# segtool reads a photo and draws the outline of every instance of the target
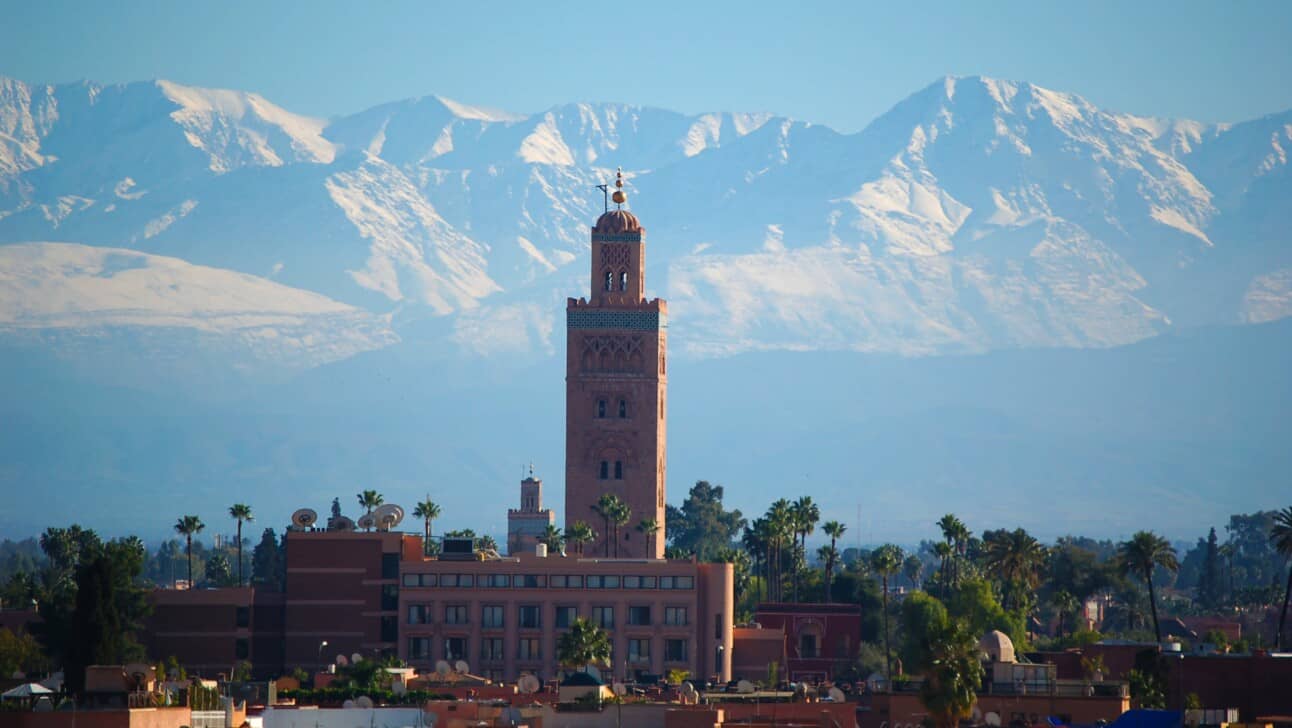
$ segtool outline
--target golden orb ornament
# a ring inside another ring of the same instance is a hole
[[[627,196],[625,192],[621,189],[616,189],[612,195],[612,201],[618,204],[622,204],[626,202]]]

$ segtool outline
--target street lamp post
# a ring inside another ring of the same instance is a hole
[[[317,659],[320,664],[320,670],[322,666],[322,659],[321,655],[323,648],[329,645],[328,640],[322,640],[319,644],[317,655]]]

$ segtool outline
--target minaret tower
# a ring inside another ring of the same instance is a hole
[[[598,539],[584,547],[587,557],[662,558],[664,551],[666,436],[666,355],[667,303],[661,299],[645,299],[644,230],[635,216],[621,207],[627,199],[621,172],[616,175],[613,210],[607,209],[591,230],[591,296],[567,301],[566,482],[565,520],[567,526],[585,520],[598,534]],[[606,494],[617,496],[630,509],[627,522],[619,525],[617,539],[612,538],[615,527],[596,511],[598,501]],[[644,534],[637,525],[651,519],[659,526],[653,535]]]

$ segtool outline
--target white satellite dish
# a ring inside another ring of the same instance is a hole
[[[756,686],[751,681],[745,680],[740,680],[737,684],[737,692],[743,694],[753,694],[756,690]]]
[[[541,688],[541,684],[537,678],[531,674],[525,674],[518,680],[518,688],[522,693],[531,694],[536,692]]]
[[[308,528],[314,525],[318,519],[317,513],[312,509],[306,508],[302,508],[295,511],[292,515],[291,519],[294,526],[301,528]]]
[[[360,653],[356,652],[351,655],[350,659],[352,663],[356,664],[362,662],[364,658]]]
[[[376,509],[373,513],[374,520],[380,529],[384,530],[388,530],[399,524],[404,519],[404,512],[403,508],[396,504],[383,504]]]
[[[459,660],[454,663],[454,671],[458,673],[467,674],[470,672],[470,667],[467,661]]]
[[[991,711],[984,714],[984,722],[989,726],[1001,726],[1001,717],[997,712]]]
[[[356,706],[355,700],[348,699],[343,702],[342,709],[354,709]]]
[[[830,687],[828,693],[829,697],[832,702],[839,703],[846,702],[846,697],[842,690],[837,687]]]
[[[377,523],[375,517],[369,513],[360,517],[356,522],[357,527],[367,530],[375,527]]]
[[[698,693],[694,685],[689,680],[683,683],[680,691],[682,696],[688,701],[693,700],[697,697]]]
[[[449,663],[443,660],[441,660],[436,662],[435,669],[436,673],[441,676],[447,675],[451,670]]]
[[[367,696],[361,696],[355,700],[356,707],[363,709],[369,709],[373,708],[374,704],[371,698]]]
[[[339,666],[346,666],[349,662],[347,657],[343,654],[338,654],[335,660],[335,664]]]

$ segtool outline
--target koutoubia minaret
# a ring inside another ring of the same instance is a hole
[[[588,299],[567,299],[566,449],[565,516],[566,526],[585,520],[598,534],[597,540],[584,546],[585,557],[662,558],[664,551],[666,440],[666,355],[667,303],[661,299],[646,300],[644,230],[635,216],[621,207],[626,200],[621,172],[616,177],[613,200],[617,207],[602,214],[591,231],[591,285]],[[606,494],[618,496],[629,509],[628,521],[616,528],[597,512],[598,501]],[[637,525],[653,519],[659,530],[652,535],[644,534]]]

